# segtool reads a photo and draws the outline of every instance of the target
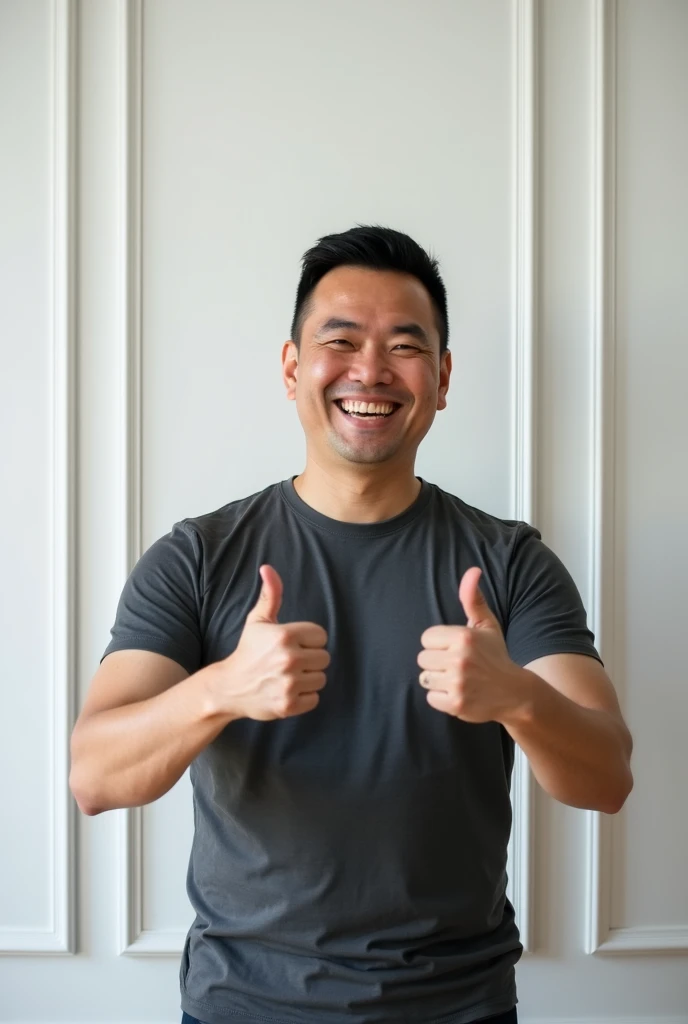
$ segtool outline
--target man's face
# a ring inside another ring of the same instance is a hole
[[[429,294],[419,280],[407,274],[346,266],[329,271],[319,282],[312,295],[312,309],[304,323],[299,352],[293,340],[285,343],[282,354],[283,374],[288,398],[296,401],[298,414],[310,449],[330,461],[333,454],[352,463],[378,463],[400,456],[406,461],[415,451],[432,424],[436,411],[445,408],[452,360],[448,351],[440,357],[439,338]],[[346,400],[378,404],[378,415],[356,415]]]

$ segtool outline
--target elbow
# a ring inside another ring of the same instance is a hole
[[[69,777],[69,788],[74,798],[80,812],[87,816],[92,816],[102,813],[103,808],[98,805],[94,799],[94,794],[80,781],[73,765]]]
[[[93,765],[88,763],[84,751],[79,742],[80,735],[78,722],[72,733],[70,744],[70,768],[68,780],[69,788],[80,812],[87,816],[93,816],[100,813],[105,809],[97,791],[97,779],[93,769]]]
[[[77,800],[77,805],[79,809],[84,815],[89,816],[94,816],[103,813],[104,808],[98,807],[95,805],[85,803],[81,803]]]
[[[79,809],[84,815],[89,816],[94,816],[98,814],[102,813],[102,809],[97,807],[86,804],[79,803],[79,801],[76,801]]]
[[[633,789],[634,781],[630,762],[633,749],[633,740],[630,732],[624,723],[621,723],[621,750],[618,756],[621,762],[620,777],[617,782],[614,800],[608,807],[600,808],[610,815],[617,814],[623,807]]]
[[[624,775],[623,784],[618,787],[616,797],[613,803],[602,809],[606,813],[612,815],[619,813],[625,804],[633,788],[634,782],[633,776],[629,765],[627,763]]]

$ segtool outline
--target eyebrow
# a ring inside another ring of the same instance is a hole
[[[363,330],[362,325],[350,320],[335,317],[331,317],[320,326],[314,336],[317,340],[332,331],[346,329],[359,330]],[[417,322],[409,322],[408,323],[398,324],[392,327],[390,332],[393,336],[398,334],[411,335],[427,347],[431,349],[432,345],[425,331]]]

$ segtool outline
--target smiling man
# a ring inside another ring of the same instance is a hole
[[[566,567],[528,523],[501,519],[415,475],[416,451],[447,399],[451,370],[445,289],[434,260],[406,234],[382,227],[362,226],[322,238],[305,254],[290,337],[281,350],[286,397],[295,402],[308,444],[304,471],[199,517],[182,520],[143,554],[125,585],[108,645],[73,733],[70,786],[86,814],[149,803],[169,791],[190,764],[195,828],[186,888],[196,914],[187,936],[180,969],[182,1021],[245,1024],[459,1024],[488,1019],[496,1024],[517,1022],[515,966],[523,952],[513,908],[506,894],[514,744],[521,745],[542,788],[565,804],[615,814],[632,788],[632,741],[589,629],[579,593]]]

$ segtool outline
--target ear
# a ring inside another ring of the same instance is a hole
[[[441,410],[445,408],[447,404],[446,399],[446,394],[448,390],[452,366],[451,353],[447,350],[442,353],[440,364],[440,378],[438,388],[438,398],[437,409]]]
[[[288,400],[294,400],[297,380],[298,352],[296,345],[292,340],[288,340],[283,344],[282,355],[282,377],[286,388]]]

